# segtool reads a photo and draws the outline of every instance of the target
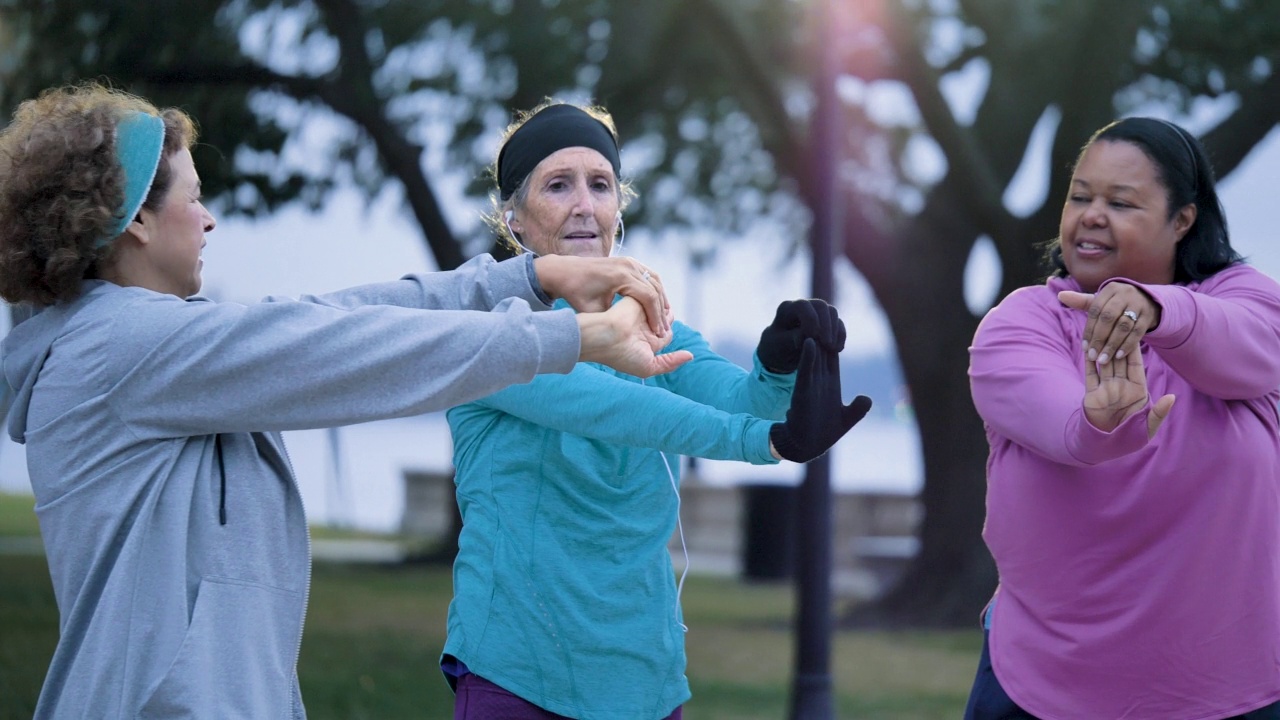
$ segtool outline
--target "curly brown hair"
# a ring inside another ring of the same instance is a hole
[[[178,108],[160,110],[142,98],[94,83],[49,89],[19,106],[10,125],[0,131],[0,295],[10,302],[28,302],[44,306],[79,298],[84,279],[99,277],[102,269],[111,265],[115,242],[102,243],[116,221],[113,216],[124,203],[124,172],[116,156],[115,129],[120,120],[135,111],[161,116],[165,129],[163,158],[192,147],[197,135],[193,120]],[[161,161],[143,207],[158,210],[173,180],[168,162]]]

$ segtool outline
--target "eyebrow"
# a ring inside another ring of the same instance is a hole
[[[1139,192],[1137,187],[1125,184],[1114,184],[1107,186],[1107,189],[1113,192],[1118,191],[1122,191]],[[1072,185],[1077,185],[1082,186],[1087,189],[1092,189],[1091,185],[1088,181],[1081,179],[1073,178]]]

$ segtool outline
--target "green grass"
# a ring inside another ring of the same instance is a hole
[[[316,563],[299,670],[304,697],[312,720],[450,718],[453,700],[437,668],[451,586],[448,568],[417,565],[386,567]],[[794,602],[788,586],[743,584],[733,580],[693,576],[685,586],[684,603],[688,635],[689,674],[694,696],[684,710],[687,720],[778,720],[787,717],[794,638],[789,628]],[[841,632],[834,638],[832,672],[838,717],[884,720],[933,720],[960,716],[980,650],[981,636],[977,631],[931,632]],[[57,634],[57,616],[44,558],[0,554],[0,719],[30,717]],[[0,495],[0,537],[18,535],[11,526],[13,498]],[[30,500],[15,503],[30,512]]]
[[[0,538],[7,537],[33,537],[39,535],[39,527],[33,510],[34,506],[34,499],[28,495],[18,495],[6,493],[0,493]]]

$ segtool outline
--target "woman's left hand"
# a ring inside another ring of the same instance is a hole
[[[1111,282],[1094,294],[1069,291],[1058,292],[1058,298],[1066,307],[1086,311],[1088,318],[1083,334],[1083,349],[1088,359],[1104,366],[1113,359],[1120,359],[1139,352],[1139,343],[1146,332],[1158,325],[1160,320],[1160,307],[1143,291],[1129,283]]]

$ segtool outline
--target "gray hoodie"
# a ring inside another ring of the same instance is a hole
[[[547,307],[534,288],[531,258],[496,263],[484,255],[452,273],[436,273],[299,300],[270,300],[250,306],[178,297],[91,280],[77,301],[48,308],[15,328],[3,343],[3,373],[16,394],[8,429],[14,440],[26,444],[30,476],[60,616],[60,637],[36,710],[36,718],[304,718],[296,671],[310,580],[310,547],[304,508],[279,431],[324,427],[423,413],[470,401],[543,372],[569,372],[578,358],[578,330],[572,311],[530,312]]]

